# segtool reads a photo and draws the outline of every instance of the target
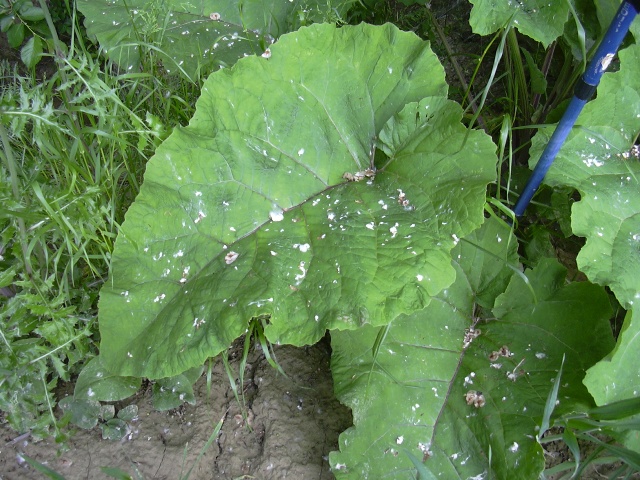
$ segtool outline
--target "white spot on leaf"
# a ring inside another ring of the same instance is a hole
[[[295,276],[296,283],[298,286],[305,277],[307,272],[305,268],[305,263],[303,260],[298,266],[298,268],[301,272],[302,273]]]
[[[306,253],[310,248],[310,245],[305,243],[306,244],[295,244],[294,243],[293,248],[299,249],[302,253]]]
[[[283,220],[284,219],[284,215],[282,211],[271,211],[269,215],[271,220],[275,222],[279,222]]]
[[[199,223],[202,219],[206,218],[206,214],[204,212],[200,211],[199,210],[197,218],[194,221],[195,224]]]
[[[239,254],[233,251],[229,251],[225,256],[225,262],[228,266],[229,265],[235,262],[237,259],[239,255]]]

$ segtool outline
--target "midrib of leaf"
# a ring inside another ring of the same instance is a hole
[[[437,414],[436,419],[433,425],[429,446],[437,446],[436,439],[438,428],[445,410],[449,402],[455,382],[457,378],[467,350],[463,348],[460,354],[454,370],[451,379],[448,383],[448,387],[440,408]],[[470,327],[475,327],[480,319],[473,319],[473,313],[476,307],[475,302],[471,307],[471,312],[469,316],[472,320]],[[434,301],[443,301],[453,309],[458,308],[448,302],[444,301],[439,295]],[[470,291],[473,291],[470,283],[467,282]],[[463,343],[463,339],[459,339],[461,346]],[[463,271],[459,263],[455,262],[460,267],[460,271]],[[448,350],[452,353],[457,353],[456,351]],[[429,348],[432,350],[440,350],[442,349],[437,349]],[[468,280],[468,278],[465,274],[464,278]]]

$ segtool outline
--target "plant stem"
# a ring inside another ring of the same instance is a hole
[[[529,123],[531,117],[527,83],[525,72],[516,32],[514,28],[510,28],[507,37],[507,58],[510,66],[510,70],[516,78],[515,87],[513,90],[515,94],[514,100],[516,101],[516,106],[522,113],[521,117],[525,123]],[[518,119],[518,116],[513,117]]]
[[[546,79],[549,71],[554,54],[557,43],[554,41],[547,50],[541,71],[545,79]],[[539,105],[541,94],[535,93],[532,99],[532,108],[534,112]]]
[[[465,98],[468,97],[470,106],[474,115],[478,112],[478,108],[474,99],[470,94],[470,87],[459,64],[455,58],[453,51],[450,46],[442,29],[431,13],[429,6],[426,6],[429,21],[434,28],[447,53],[447,57],[451,63],[462,87],[465,92]],[[478,123],[482,128],[483,130],[487,131],[487,126],[482,116],[478,115],[477,119]]]

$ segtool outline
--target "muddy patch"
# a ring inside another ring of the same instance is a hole
[[[330,347],[326,340],[312,347],[298,348],[287,346],[275,347],[276,358],[287,375],[283,376],[271,367],[258,348],[250,353],[243,385],[246,406],[242,408],[236,400],[221,358],[213,360],[210,387],[204,374],[194,386],[197,403],[166,412],[155,411],[152,406],[150,388],[132,399],[139,409],[138,417],[130,423],[127,435],[119,442],[103,440],[99,428],[87,431],[81,430],[71,437],[65,448],[49,439],[34,443],[29,437],[16,439],[16,434],[6,425],[0,425],[0,479],[43,479],[43,475],[27,465],[22,457],[26,455],[63,475],[67,480],[112,478],[102,471],[102,467],[117,468],[135,478],[164,480],[189,479],[329,479],[333,478],[327,460],[329,452],[337,449],[338,435],[352,424],[350,411],[335,400],[329,367]],[[240,358],[237,352],[230,366],[237,372]],[[212,437],[216,426],[222,418],[223,424],[219,434]]]

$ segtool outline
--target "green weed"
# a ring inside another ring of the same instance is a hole
[[[4,345],[0,357],[0,408],[13,428],[22,433],[30,431],[35,437],[47,435],[52,425],[57,430],[54,412],[56,388],[60,380],[71,381],[85,363],[97,353],[96,305],[99,288],[107,277],[113,244],[126,210],[137,194],[147,159],[176,124],[186,123],[193,110],[198,86],[164,74],[125,74],[95,56],[82,36],[75,9],[69,13],[74,22],[69,46],[51,43],[48,55],[57,63],[57,70],[52,77],[39,81],[34,74],[22,75],[6,63],[0,64],[0,205],[0,342]],[[50,16],[45,4],[43,16]]]
[[[564,443],[574,458],[544,470],[543,479],[552,474],[557,478],[566,479],[581,478],[588,468],[594,466],[607,466],[613,473],[607,478],[631,478],[632,475],[640,472],[640,455],[634,451],[616,444],[616,439],[621,438],[625,431],[640,429],[640,398],[635,398],[619,401],[578,412],[565,413],[552,420],[552,414],[556,407],[562,372],[561,366],[546,402],[544,414],[537,438],[543,446],[552,442]],[[554,433],[545,435],[549,430],[552,421]],[[585,449],[587,454],[583,456]]]

